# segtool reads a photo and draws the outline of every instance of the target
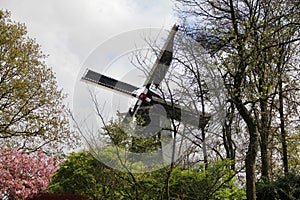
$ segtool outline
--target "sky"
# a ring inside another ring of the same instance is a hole
[[[67,104],[72,105],[74,88],[82,66],[91,53],[100,45],[111,38],[120,33],[142,28],[162,28],[169,29],[176,21],[173,10],[173,2],[170,0],[77,0],[0,0],[0,8],[11,11],[11,18],[16,21],[24,23],[27,27],[29,36],[35,39],[41,46],[43,53],[50,55],[46,60],[46,64],[51,67],[56,75],[59,87],[63,89],[64,92],[68,94]]]

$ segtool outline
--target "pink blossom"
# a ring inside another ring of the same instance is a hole
[[[8,197],[14,199],[24,199],[33,195],[46,189],[50,181],[50,177],[57,169],[60,162],[56,160],[53,156],[48,156],[41,151],[29,154],[24,151],[20,151],[16,148],[11,150],[3,146],[0,150],[0,198]]]

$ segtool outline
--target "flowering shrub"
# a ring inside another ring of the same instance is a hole
[[[0,199],[24,199],[33,195],[46,189],[50,181],[50,175],[54,173],[58,169],[59,162],[54,159],[54,157],[50,157],[45,154],[41,150],[37,152],[29,154],[23,150],[19,151],[17,148],[13,149],[2,147],[0,150]]]

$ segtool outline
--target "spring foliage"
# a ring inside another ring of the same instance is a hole
[[[163,168],[159,170],[147,173],[138,174],[122,172],[107,167],[97,160],[91,154],[85,152],[72,153],[54,174],[51,182],[48,188],[53,194],[75,194],[88,196],[91,199],[166,199],[165,187],[169,187],[170,195],[173,199],[245,199],[245,194],[244,190],[237,187],[234,183],[234,172],[229,167],[231,162],[227,160],[214,162],[209,163],[209,167],[206,171],[203,165],[195,166],[195,169],[186,169],[179,167],[175,167],[172,172],[170,180],[167,182],[166,175],[169,168]]]
[[[25,25],[11,20],[9,12],[0,10],[0,28],[1,32],[0,37],[0,144],[10,144],[10,146],[15,146],[21,144],[23,148],[28,150],[33,151],[43,146],[44,150],[51,151],[58,151],[59,144],[70,145],[76,143],[76,138],[70,130],[69,123],[66,113],[66,108],[63,102],[65,96],[57,86],[55,76],[50,67],[47,66],[44,61],[47,56],[42,53],[40,47],[35,40],[26,36],[27,32]]]

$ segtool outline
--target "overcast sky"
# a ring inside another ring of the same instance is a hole
[[[72,96],[78,74],[85,60],[94,49],[102,43],[115,35],[128,31],[140,28],[171,28],[175,21],[173,9],[173,2],[170,0],[0,0],[0,8],[10,10],[13,20],[25,23],[28,29],[29,36],[36,39],[38,43],[42,46],[42,50],[45,54],[49,54],[49,58],[46,61],[47,65],[51,66],[57,77],[58,84],[65,92],[69,94],[68,103],[72,104]]]

